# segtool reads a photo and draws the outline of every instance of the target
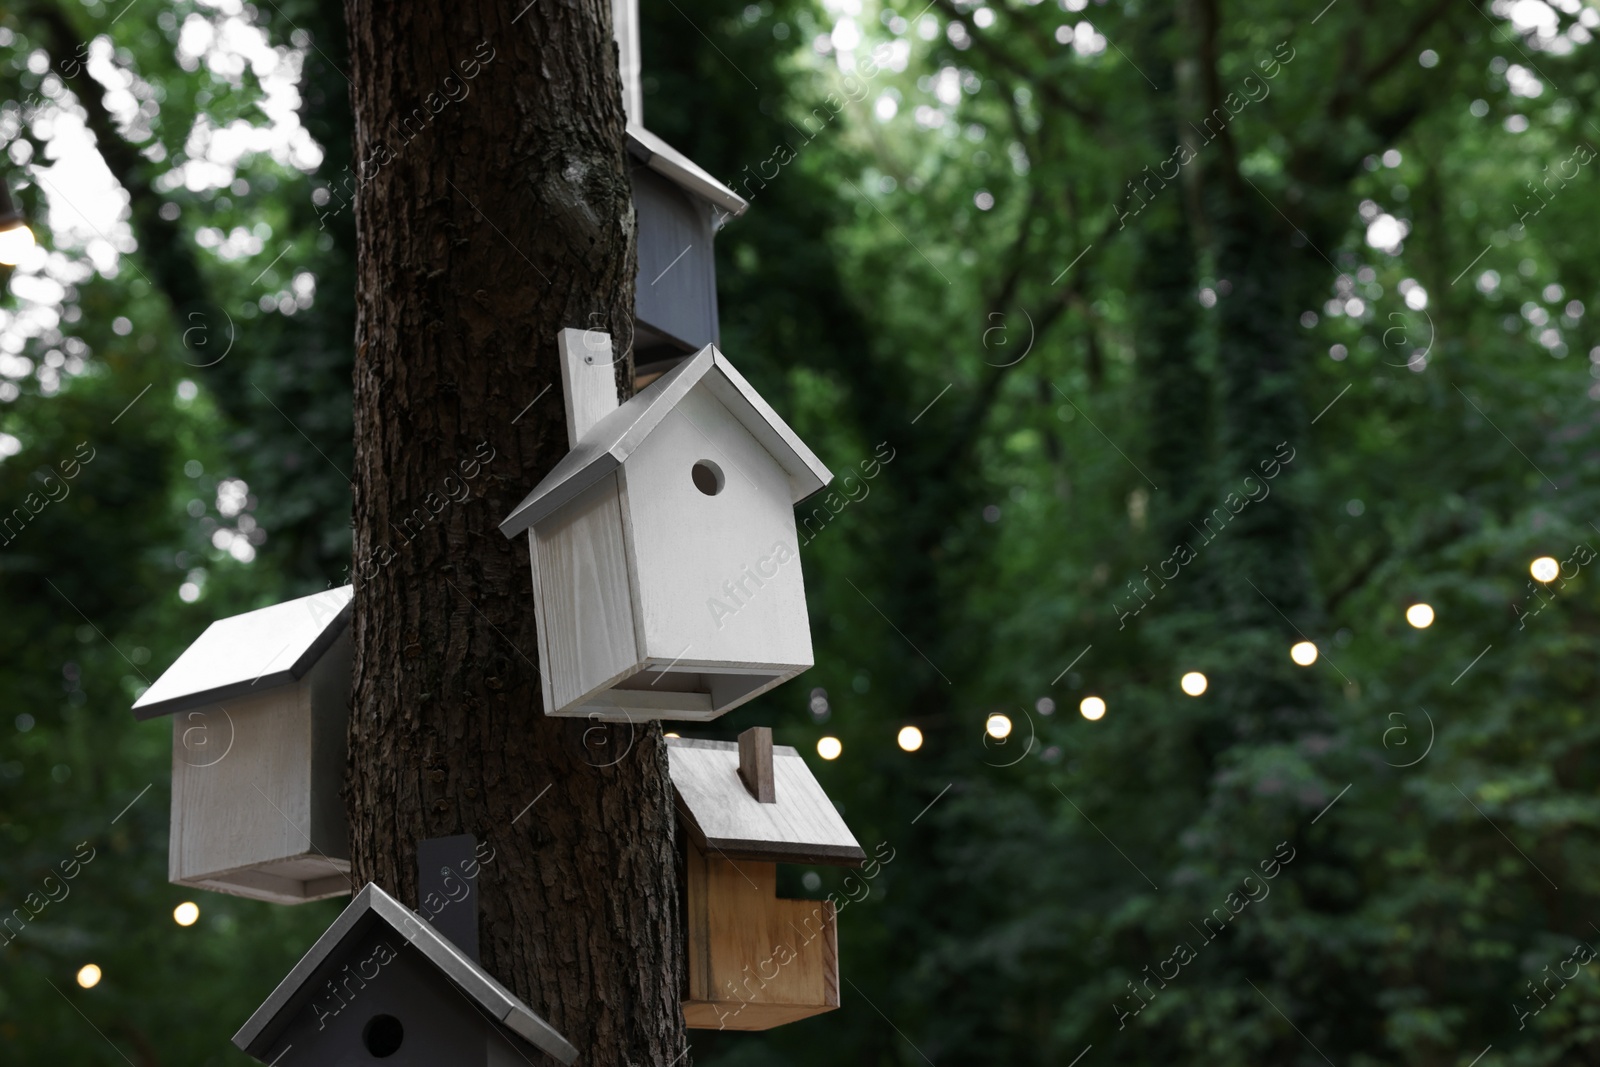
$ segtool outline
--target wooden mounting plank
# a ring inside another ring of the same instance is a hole
[[[749,793],[760,803],[771,804],[776,802],[773,762],[772,734],[770,727],[751,727],[740,734],[738,739],[739,763],[739,775]]]

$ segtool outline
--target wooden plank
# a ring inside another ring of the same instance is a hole
[[[686,1022],[692,1028],[761,1030],[832,1010],[839,1006],[836,916],[831,902],[777,899],[775,864],[730,861],[686,844],[685,888],[687,909],[688,989],[683,1005]]]
[[[559,332],[557,341],[561,364],[568,432],[569,449],[575,448],[593,426],[619,406],[614,360],[610,335],[602,331],[567,328]]]
[[[772,732],[769,727],[751,727],[740,734],[737,741],[739,757],[738,773],[746,789],[758,802],[768,804],[775,803]]]
[[[702,847],[736,858],[747,857],[776,861],[859,866],[866,855],[794,747],[773,747],[774,803],[761,803],[747,791],[739,775],[739,755],[737,743],[678,738],[668,738],[669,769],[678,807],[690,837]]]
[[[570,713],[568,708],[637,669],[639,662],[634,640],[633,613],[616,476],[612,473],[594,485],[550,519],[534,528],[543,633],[541,670],[549,681],[552,695],[547,714]]]

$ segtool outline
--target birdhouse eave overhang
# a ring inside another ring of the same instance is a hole
[[[631,155],[693,196],[710,204],[726,217],[739,217],[749,207],[748,202],[687,157],[641,125],[630,123],[627,132],[627,145]]]
[[[826,486],[833,479],[830,471],[713,345],[706,346],[593,425],[578,443],[499,526],[504,536],[514,538],[562,507],[621,465],[695,387],[703,382],[782,467],[788,479],[792,503],[797,503]]]
[[[324,964],[335,960],[343,944],[354,943],[377,923],[386,924],[399,934],[456,987],[500,1024],[567,1065],[577,1059],[577,1049],[488,973],[467,958],[425,920],[371,882],[364,887],[232,1039],[236,1047],[259,1059],[267,1052],[282,1029],[306,1006],[315,991],[315,977]]]
[[[352,587],[344,586],[213,622],[136,701],[132,709],[137,719],[144,720],[190,709],[209,707],[222,701],[257,694],[300,680],[345,631],[351,615]]]
[[[702,849],[731,858],[777,862],[861,866],[867,856],[798,752],[792,746],[772,746],[775,800],[766,804],[754,798],[739,775],[740,755],[738,742],[668,737],[669,768],[677,810],[689,834]]]

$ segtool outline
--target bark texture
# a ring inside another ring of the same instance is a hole
[[[674,818],[660,726],[614,727],[542,716],[528,547],[500,536],[496,524],[567,450],[555,336],[563,326],[607,329],[621,353],[630,348],[635,260],[617,61],[607,0],[419,5],[347,0],[357,161],[358,302],[355,370],[355,669],[347,791],[355,873],[417,905],[416,841],[465,831],[488,843],[480,877],[482,964],[577,1046],[585,1065],[671,1064],[685,1048],[679,993],[682,941],[674,868]]]

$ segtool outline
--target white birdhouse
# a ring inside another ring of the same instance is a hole
[[[346,812],[339,794],[345,765],[348,704],[352,665],[349,627],[351,587],[342,587],[214,622],[140,697],[132,709],[139,719],[173,715],[172,795],[169,876],[173,883],[280,903],[296,903],[350,893]]]
[[[811,667],[813,660],[793,505],[826,485],[833,476],[715,347],[707,346],[618,407],[609,336],[595,331],[563,330],[560,343],[571,450],[499,526],[508,538],[529,532],[543,696],[547,715],[612,719],[710,720]]]
[[[634,356],[638,381],[645,383],[704,346],[720,342],[713,241],[720,224],[743,213],[749,204],[741,197],[643,126],[637,0],[613,0],[613,16],[620,56],[632,189],[638,228],[638,273],[636,281]]]

